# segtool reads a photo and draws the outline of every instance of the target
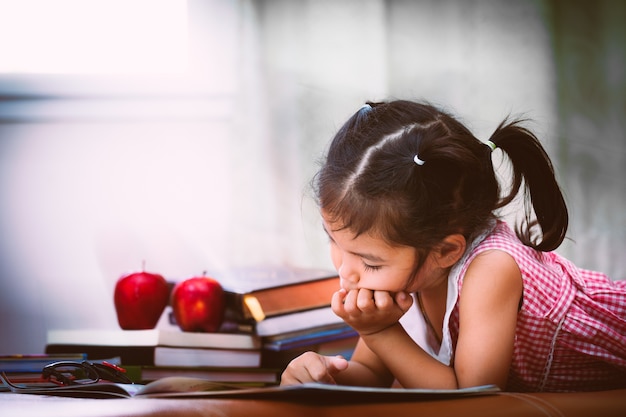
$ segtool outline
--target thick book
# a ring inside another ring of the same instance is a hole
[[[195,333],[172,330],[100,330],[87,329],[83,330],[52,330],[48,332],[47,344],[45,350],[47,354],[58,354],[72,352],[86,353],[89,359],[104,359],[112,357],[120,357],[122,365],[155,365],[157,348],[174,347],[172,348],[208,349],[230,351],[251,351],[253,355],[257,355],[261,347],[260,338],[253,334],[227,333]]]
[[[324,269],[285,267],[259,267],[255,268],[245,268],[215,273],[216,278],[224,288],[226,296],[228,308],[236,320],[244,321],[248,320],[261,321],[265,318],[303,310],[329,306],[332,294],[340,288],[339,278],[336,272]]]
[[[148,330],[69,329],[71,330],[49,330],[47,336],[47,345],[81,345],[104,346],[163,346],[197,348],[236,349],[257,349],[261,347],[261,340],[253,334],[237,333],[206,333],[186,332],[175,330],[152,329]]]
[[[166,377],[144,385],[138,384],[125,384],[99,383],[87,385],[73,386],[30,387],[22,385],[11,384],[1,373],[0,378],[13,392],[72,397],[106,398],[228,398],[290,401],[299,403],[322,404],[342,404],[411,401],[444,400],[472,396],[493,395],[501,391],[494,385],[489,385],[458,389],[417,389],[361,387],[312,383],[284,386],[248,387],[235,384],[220,383],[197,378],[173,377]]]
[[[261,349],[219,349],[197,348],[183,348],[160,346],[156,346],[154,352],[154,366],[187,366],[192,367],[197,366],[250,367],[257,367],[261,365]]]
[[[111,357],[119,357],[121,365],[160,366],[209,366],[242,367],[260,366],[262,357],[261,349],[222,349],[200,348],[181,348],[162,346],[115,346],[81,345],[53,345],[46,345],[46,352],[51,353],[72,352],[76,351],[84,352],[90,360],[99,360]]]
[[[338,325],[345,322],[333,312],[330,306],[295,312],[272,317],[268,317],[261,321],[256,323],[255,328],[255,334],[261,337],[275,336],[280,334],[301,331],[312,331],[318,328],[333,325]]]

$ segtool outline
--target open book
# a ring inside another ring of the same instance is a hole
[[[11,386],[11,391],[21,393],[90,398],[231,398],[294,401],[302,403],[335,404],[432,400],[447,399],[470,396],[495,394],[500,391],[496,386],[490,385],[454,390],[383,388],[362,387],[308,383],[299,385],[283,386],[249,387],[210,381],[198,378],[180,377],[167,377],[145,384],[126,384],[100,383],[85,385],[46,387],[33,387],[27,388],[9,384],[1,375],[0,378],[6,386]]]

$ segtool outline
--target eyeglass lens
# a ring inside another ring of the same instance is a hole
[[[91,366],[87,363],[58,362],[47,366],[42,370],[42,376],[52,382],[62,385],[89,384],[97,382],[100,378],[98,372]]]

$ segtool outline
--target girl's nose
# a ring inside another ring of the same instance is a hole
[[[356,268],[352,267],[349,263],[343,262],[338,270],[338,273],[342,281],[349,283],[354,286],[359,282],[360,276]]]

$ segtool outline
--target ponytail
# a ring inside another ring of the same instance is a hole
[[[519,121],[509,122],[505,120],[498,127],[489,140],[506,153],[512,164],[513,175],[510,193],[500,198],[497,208],[501,208],[512,202],[523,186],[524,218],[521,223],[516,226],[516,233],[525,245],[529,246],[541,251],[550,251],[556,249],[564,240],[568,225],[568,211],[560,188],[557,182],[551,160],[540,142],[533,133],[519,125]],[[541,233],[541,239],[534,235],[535,226],[539,226]]]

